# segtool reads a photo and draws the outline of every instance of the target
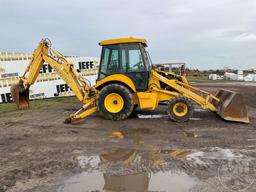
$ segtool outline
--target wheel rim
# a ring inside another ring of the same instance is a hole
[[[185,103],[181,102],[177,102],[173,107],[173,113],[177,116],[181,117],[186,115],[188,112],[188,107]]]
[[[124,104],[124,100],[123,100],[122,96],[116,93],[111,93],[107,95],[104,101],[104,105],[107,111],[108,111],[112,113],[116,113],[120,112],[123,108]]]

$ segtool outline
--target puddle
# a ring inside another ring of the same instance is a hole
[[[173,158],[179,159],[185,157],[190,154],[190,151],[182,150],[167,150],[153,149],[150,151],[141,151],[134,149],[110,148],[102,151],[100,155],[84,156],[78,156],[76,159],[80,168],[84,169],[85,171],[64,180],[57,191],[60,192],[87,192],[97,191],[134,192],[157,191],[167,191],[184,192],[188,191],[195,186],[199,182],[197,178],[189,175],[183,169],[179,169],[174,165]]]
[[[186,131],[182,131],[182,133],[185,135],[183,136],[196,138],[198,137],[198,134]]]
[[[109,133],[109,137],[112,138],[118,139],[131,138],[136,136],[145,135],[153,135],[159,133],[160,131],[150,129],[146,128],[134,128],[132,129],[128,129],[120,131],[114,130],[113,130]]]
[[[129,165],[132,170],[134,168],[143,170],[143,168],[148,171],[152,168],[156,168],[164,163],[167,164],[172,162],[166,162],[166,160],[162,159],[161,155],[166,155],[167,157],[178,158],[184,158],[188,156],[193,153],[189,150],[178,149],[174,150],[162,150],[153,147],[148,149],[148,151],[139,151],[135,149],[124,149],[120,148],[112,149],[107,149],[107,151],[102,152],[99,156],[95,155],[91,156],[84,156],[84,155],[76,157],[76,159],[78,162],[78,167],[89,170],[97,170],[100,168],[106,168],[105,165],[118,164],[118,166]]]
[[[57,190],[59,192],[97,192],[101,191],[124,192],[166,191],[184,192],[191,191],[196,191],[197,187],[204,184],[204,181],[194,175],[195,174],[194,170],[205,172],[209,170],[204,168],[212,163],[215,162],[212,166],[216,168],[216,174],[218,173],[219,182],[223,182],[225,185],[230,186],[230,184],[226,183],[226,174],[230,173],[234,175],[229,175],[229,180],[236,179],[232,169],[227,169],[229,165],[228,162],[232,162],[237,163],[232,166],[242,170],[243,167],[249,170],[249,165],[246,160],[246,166],[240,166],[245,162],[239,161],[248,158],[240,153],[240,151],[229,149],[224,149],[216,147],[211,148],[206,148],[201,151],[193,151],[181,149],[176,150],[152,148],[153,149],[143,150],[116,148],[104,149],[99,155],[85,156],[78,156],[77,159],[79,167],[84,171],[78,174],[72,176],[62,181]],[[220,164],[216,163],[216,160],[220,160]],[[198,169],[201,165],[203,169]],[[246,175],[251,176],[250,173]]]
[[[197,183],[198,182],[197,179],[194,178],[184,173],[176,173],[166,172],[164,173],[161,172],[157,173],[151,177],[149,185],[149,190],[152,191],[169,191],[182,192],[186,192],[193,188]]]
[[[206,175],[211,168],[215,169],[217,182],[222,186],[233,187],[233,181],[238,182],[237,172],[245,175],[248,181],[256,175],[250,167],[254,166],[248,158],[241,150],[231,149],[225,149],[216,147],[208,148],[204,148],[199,151],[180,149],[173,150],[171,149],[162,149],[155,146],[141,150],[130,148],[131,149],[119,148],[109,148],[102,150],[100,154],[92,155],[83,155],[75,157],[81,170],[80,173],[64,179],[59,185],[57,192],[97,192],[101,191],[116,192],[123,192],[170,191],[180,192],[197,191],[198,187],[208,187],[200,175]],[[245,187],[239,182],[237,186]]]
[[[109,137],[114,138],[123,139],[124,137],[123,133],[119,131],[115,131],[111,132],[111,133]]]
[[[113,175],[97,171],[90,172],[84,172],[80,174],[73,176],[65,181],[65,182],[56,192],[73,192],[110,191],[121,192],[119,191],[128,192],[134,192],[157,191],[164,191],[187,192],[192,188],[198,183],[196,179],[184,173],[180,173],[164,172],[166,173],[159,172],[154,174],[144,173],[123,174],[119,175]]]
[[[76,158],[78,162],[78,166],[82,168],[86,168],[87,167],[91,169],[96,169],[98,166],[99,168],[100,160],[99,156],[95,155],[96,156],[85,156],[81,155],[83,156],[79,156]]]
[[[184,158],[185,157],[189,155],[190,153],[191,155],[191,151],[185,150],[174,150],[172,151],[168,154],[172,157]]]
[[[101,191],[102,189],[101,185],[102,186],[104,182],[103,174],[95,171],[91,173],[86,173],[86,172],[70,177],[72,178],[67,179],[63,185],[58,188],[57,192],[82,192]]]

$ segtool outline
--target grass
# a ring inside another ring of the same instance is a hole
[[[76,103],[78,100],[74,97],[60,97],[58,98],[41,99],[35,100],[31,100],[29,103],[29,110],[37,110],[49,108],[53,107],[57,107],[62,106],[68,104]],[[16,105],[13,103],[3,103],[1,104],[0,105],[0,115],[2,115],[8,113],[19,113],[20,111],[21,110],[17,110]]]
[[[212,80],[209,80],[207,76],[188,76],[187,78],[189,82],[207,82]]]
[[[219,82],[224,83],[233,82],[237,82],[239,81],[225,80],[209,80],[207,76],[188,76],[187,78],[189,82],[198,82],[213,83],[221,83]]]

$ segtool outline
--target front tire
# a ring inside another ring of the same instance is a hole
[[[130,90],[126,87],[120,84],[110,84],[105,87],[100,91],[97,103],[99,113],[107,119],[114,120],[122,120],[128,118],[132,112],[134,107],[133,98],[133,96]]]
[[[187,97],[177,96],[175,97],[173,97],[168,104],[168,109],[167,113],[168,113],[172,121],[177,122],[187,122],[192,117],[194,109],[193,104]]]

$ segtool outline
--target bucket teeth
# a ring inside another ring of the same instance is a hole
[[[216,97],[220,99],[220,102],[218,102],[214,101],[213,103],[215,106],[217,110],[216,113],[224,119],[228,121],[233,121],[240,122],[249,123],[249,120],[246,107],[241,94],[239,93],[224,89],[220,89],[216,94]]]
[[[16,84],[11,87],[11,93],[13,101],[16,105],[18,109],[25,109],[29,108],[29,90],[24,88],[24,86],[19,84]]]

